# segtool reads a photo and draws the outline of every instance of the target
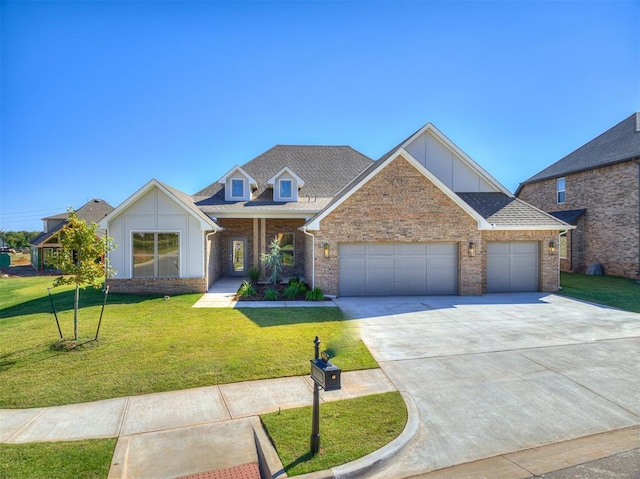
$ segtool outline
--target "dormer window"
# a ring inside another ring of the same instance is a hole
[[[267,184],[273,188],[273,200],[279,202],[294,202],[298,201],[298,190],[304,186],[304,181],[298,176],[288,167],[284,167],[268,180]]]
[[[244,179],[233,178],[231,181],[231,198],[244,199],[245,195],[245,183]]]
[[[279,181],[280,187],[280,198],[285,199],[292,199],[293,197],[293,180],[289,179],[282,179]]]
[[[252,189],[257,189],[257,181],[252,177],[239,166],[237,165],[233,168],[217,181],[224,185],[225,197],[225,201],[250,201],[251,199]]]

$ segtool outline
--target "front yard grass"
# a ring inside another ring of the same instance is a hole
[[[317,334],[322,341],[322,349],[330,349],[335,361],[345,371],[378,367],[375,361],[359,338],[353,322],[346,320],[338,308],[265,308],[244,310],[191,308],[200,295],[182,295],[164,299],[160,297],[110,294],[104,314],[98,342],[92,342],[68,352],[54,350],[52,346],[59,337],[47,293],[53,277],[0,278],[0,408],[21,408],[50,406],[258,379],[309,374],[309,361],[313,356],[313,339]],[[79,328],[81,339],[90,340],[95,334],[103,296],[99,290],[88,288],[80,292]],[[65,337],[73,337],[73,293],[70,286],[51,289]]]
[[[44,478],[53,479],[81,478],[88,479],[103,479],[107,477],[117,439],[107,439],[89,440],[66,442],[15,444],[0,444],[0,478],[7,479],[40,479]]]
[[[640,313],[640,286],[633,279],[611,276],[589,276],[582,274],[561,272],[561,289],[559,294],[578,299],[605,305],[629,311]]]
[[[402,432],[407,420],[407,411],[399,391],[334,402],[320,404],[320,452],[313,457],[310,453],[310,435],[312,408],[306,407],[287,410],[263,415],[261,419],[273,442],[288,476],[292,476],[331,468],[355,460],[379,449],[397,437]]]

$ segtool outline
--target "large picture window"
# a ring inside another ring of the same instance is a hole
[[[148,277],[179,277],[180,272],[179,237],[178,233],[145,232],[133,233],[132,251],[133,253],[133,277],[139,278]]]
[[[294,233],[280,233],[276,236],[280,244],[281,250],[282,266],[294,266],[295,262],[294,251]]]

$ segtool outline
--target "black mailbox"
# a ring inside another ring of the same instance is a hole
[[[311,376],[315,383],[326,391],[338,390],[341,389],[341,381],[340,377],[341,373],[341,369],[326,359],[322,358],[311,360]]]

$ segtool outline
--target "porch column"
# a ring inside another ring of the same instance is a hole
[[[260,229],[261,238],[260,245],[260,253],[263,254],[266,252],[266,218],[261,218],[260,221],[261,222]],[[264,277],[265,272],[261,264],[260,263],[261,275]]]
[[[259,225],[258,218],[253,218],[253,264],[255,268],[260,268],[259,247],[259,233],[258,229]]]

